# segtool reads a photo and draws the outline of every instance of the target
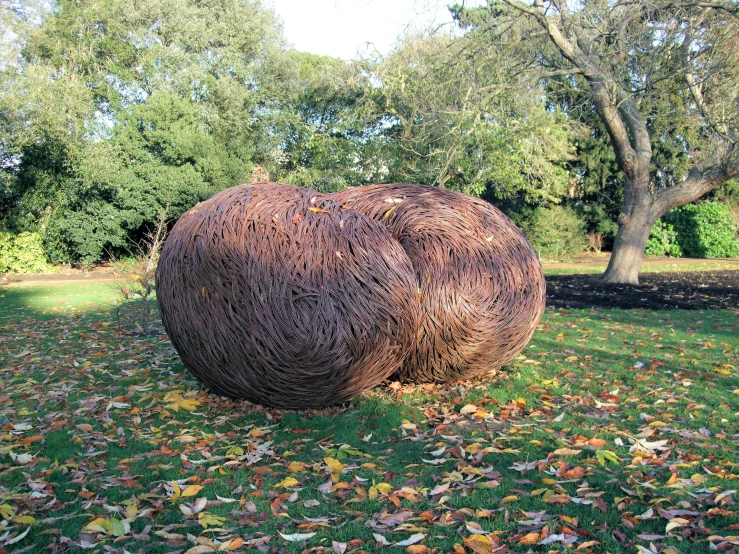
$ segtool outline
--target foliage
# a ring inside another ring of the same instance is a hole
[[[509,197],[522,192],[528,201],[559,200],[568,184],[567,162],[573,158],[572,142],[580,130],[559,109],[546,109],[540,91],[534,88],[522,91],[511,84],[504,84],[506,79],[498,61],[499,52],[490,45],[451,40],[443,36],[408,36],[398,49],[385,58],[364,61],[362,69],[370,76],[368,96],[373,102],[372,108],[385,141],[382,151],[387,155],[388,181],[416,182],[440,185],[478,196],[492,190],[498,197]]]
[[[0,231],[0,273],[49,273],[54,272],[54,268],[47,263],[40,235],[36,233],[24,232],[17,234],[6,231]]]
[[[342,407],[310,412],[271,410],[205,393],[185,371],[165,336],[149,337],[118,331],[113,321],[118,297],[110,285],[57,285],[53,287],[3,289],[0,306],[3,347],[0,353],[0,408],[6,429],[0,453],[3,475],[0,508],[4,524],[0,547],[9,550],[111,550],[196,553],[246,550],[331,553],[355,550],[405,552],[407,546],[381,546],[418,541],[408,552],[577,551],[678,551],[684,554],[731,550],[736,520],[736,401],[738,389],[736,315],[730,310],[670,310],[548,309],[526,352],[505,373],[454,385],[409,387],[391,384]]]
[[[702,258],[722,258],[739,256],[739,242],[736,235],[736,228],[733,223],[730,211],[727,205],[719,202],[706,202],[699,204],[689,204],[671,211],[665,217],[665,222],[672,225],[677,235],[677,241],[685,257]]]
[[[151,317],[154,311],[152,304],[155,298],[156,286],[156,271],[162,247],[168,231],[167,218],[167,210],[162,208],[156,226],[147,232],[141,241],[120,266],[125,272],[126,282],[120,286],[119,290],[125,300],[133,300],[138,306],[134,313],[135,331],[139,333],[148,335],[153,333],[151,322]],[[119,329],[121,312],[120,307],[117,311],[118,317]]]
[[[728,207],[731,214],[732,220],[737,231],[738,239],[739,237],[739,179],[732,179],[713,191],[713,193],[708,197],[713,200],[725,203]]]
[[[290,52],[289,56],[300,67],[295,84],[297,94],[286,102],[283,108],[284,118],[283,141],[274,157],[272,173],[278,181],[317,189],[323,192],[329,192],[355,185],[380,182],[385,178],[383,158],[379,150],[382,139],[376,128],[376,121],[366,115],[365,96],[368,85],[366,76],[361,75],[355,68],[342,60],[300,52]]]
[[[674,226],[670,223],[666,223],[660,219],[654,224],[647,242],[645,252],[646,256],[665,256],[680,257],[683,255]]]
[[[584,223],[570,207],[556,205],[549,208],[541,207],[535,209],[529,222],[524,228],[524,232],[539,256],[544,259],[551,260],[563,260],[586,250],[587,244]]]
[[[20,61],[0,69],[0,163],[0,216],[11,230],[41,232],[51,260],[90,263],[140,237],[148,225],[155,224],[160,208],[170,205],[172,218],[217,191],[246,179],[254,161],[268,157],[280,139],[280,102],[293,93],[288,85],[295,65],[284,53],[283,41],[273,13],[256,1],[218,0],[207,3],[185,0],[162,3],[150,0],[133,4],[126,0],[97,0],[90,2],[59,0],[45,18],[39,18],[33,30],[24,29]]]

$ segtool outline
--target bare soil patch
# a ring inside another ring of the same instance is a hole
[[[716,271],[647,273],[642,273],[639,285],[610,284],[602,280],[599,275],[568,275],[547,277],[547,305],[551,307],[568,308],[611,308],[656,310],[675,309],[697,310],[718,309],[739,309],[739,271],[733,270]]]

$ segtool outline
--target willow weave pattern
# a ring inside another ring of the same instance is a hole
[[[545,283],[539,259],[527,239],[509,218],[487,202],[464,194],[440,188],[409,184],[390,184],[349,188],[332,194],[332,198],[386,225],[403,247],[414,267],[420,290],[420,326],[417,340],[401,369],[393,375],[396,379],[414,382],[438,382],[453,381],[482,374],[505,364],[518,354],[531,338],[545,307]]]
[[[385,226],[312,190],[272,183],[259,183],[229,188],[186,212],[174,226],[162,250],[157,271],[158,300],[164,327],[188,370],[216,393],[268,405],[294,409],[318,408],[348,400],[398,371],[415,340],[418,326],[415,273],[407,255]]]

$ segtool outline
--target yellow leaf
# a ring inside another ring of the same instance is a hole
[[[225,518],[204,512],[200,512],[198,516],[198,523],[205,528],[210,527],[222,526],[226,522]]]
[[[0,515],[4,519],[10,519],[14,514],[14,512],[13,507],[7,504],[3,504],[1,505],[0,506]]]
[[[666,423],[658,420],[659,421],[654,421],[649,424],[650,427],[666,427],[667,425]]]
[[[275,485],[276,488],[284,488],[293,487],[297,485],[298,484],[298,480],[292,477],[288,477],[286,478]]]
[[[179,486],[176,481],[172,481],[173,496],[173,500],[176,500],[180,498],[181,494],[181,490]]]
[[[110,525],[105,518],[96,518],[83,527],[83,531],[92,532],[103,533],[108,534],[106,527],[110,527]]]
[[[188,399],[183,399],[178,403],[179,407],[187,411],[192,412],[202,403],[194,399]]]
[[[731,375],[731,373],[729,370],[721,368],[716,368],[715,371],[723,375]]]
[[[307,465],[306,463],[302,462],[293,461],[288,464],[287,469],[289,472],[294,473],[302,472],[306,471]]]
[[[336,482],[340,481],[340,474],[343,469],[346,466],[334,458],[328,457],[323,459],[324,461],[331,472],[332,481]]]
[[[318,213],[324,213],[329,214],[331,213],[327,210],[322,209],[317,207],[309,207],[309,209],[311,212]]]
[[[393,489],[392,485],[384,482],[375,485],[374,488],[376,488],[380,493],[385,494],[389,494]]]
[[[202,489],[203,487],[199,485],[190,485],[183,490],[181,494],[182,497],[188,497],[197,495]]]
[[[18,516],[12,519],[14,523],[33,525],[36,524],[36,520],[34,517],[26,515],[21,515],[23,516]]]
[[[519,499],[519,497],[515,495],[505,496],[501,501],[501,503],[507,503],[515,501]]]
[[[691,479],[696,485],[700,485],[704,483],[707,479],[704,475],[700,474],[695,474],[691,476]]]

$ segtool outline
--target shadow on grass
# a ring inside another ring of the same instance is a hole
[[[547,275],[547,305],[553,307],[586,309],[591,308],[608,309],[613,308],[647,310],[730,310],[739,308],[739,271],[715,271],[717,272],[665,273],[642,274],[639,285],[613,284],[605,282],[598,275]]]

